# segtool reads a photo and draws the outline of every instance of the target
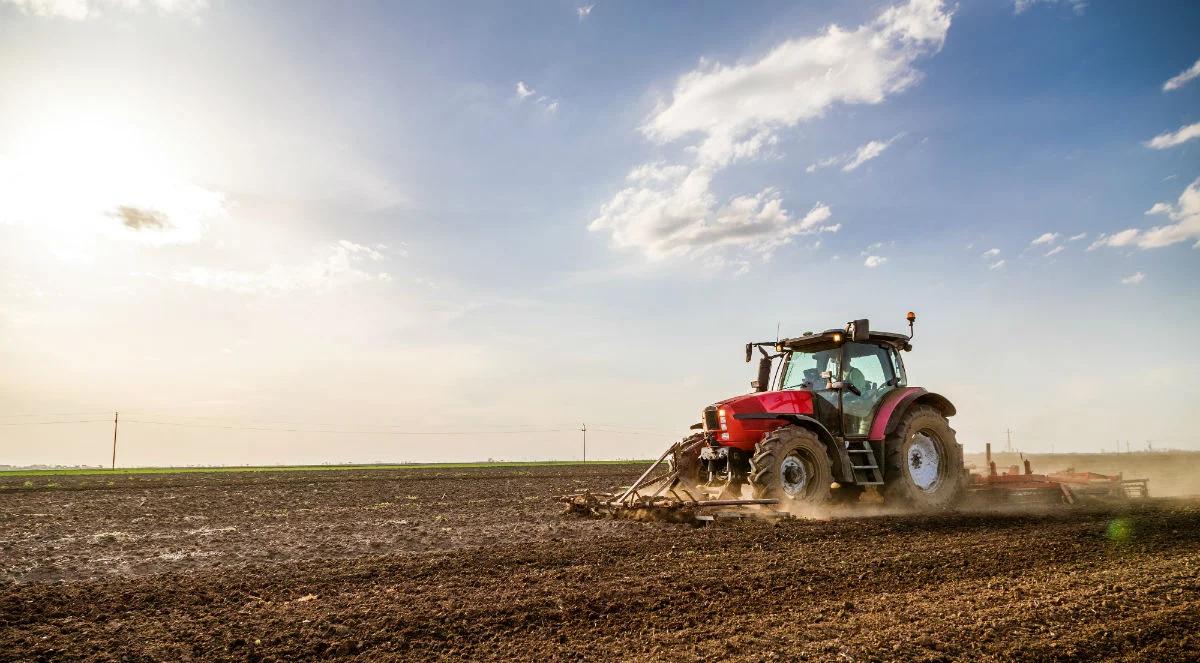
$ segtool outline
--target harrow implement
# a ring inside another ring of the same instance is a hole
[[[585,490],[557,498],[567,505],[567,512],[585,516],[680,522],[703,523],[721,517],[746,517],[745,507],[767,507],[778,504],[778,499],[708,499],[680,481],[679,472],[666,461],[670,457],[680,457],[693,452],[705,442],[701,439],[686,438],[672,445],[629,486],[620,492],[600,493]],[[784,512],[766,511],[754,515],[788,517]]]

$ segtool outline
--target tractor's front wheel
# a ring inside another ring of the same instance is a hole
[[[832,478],[831,464],[825,448],[814,432],[798,426],[785,426],[768,433],[757,445],[750,462],[750,482],[756,499],[779,499],[781,505],[792,504],[814,504],[826,502],[830,497]]]
[[[948,421],[937,409],[927,406],[915,406],[907,412],[894,433],[885,439],[885,482],[883,494],[886,501],[924,509],[941,509],[954,506],[964,491],[962,450]]]

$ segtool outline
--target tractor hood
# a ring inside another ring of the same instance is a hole
[[[715,441],[721,445],[748,451],[752,451],[765,432],[783,425],[785,421],[778,418],[760,416],[768,414],[795,414],[812,416],[814,409],[813,392],[809,390],[782,390],[753,393],[729,398],[705,408],[703,420],[705,430],[713,434]]]
[[[719,407],[727,406],[738,412],[785,412],[795,414],[811,414],[813,394],[812,390],[802,389],[790,389],[777,391],[755,392],[731,397],[714,403],[713,407]]]

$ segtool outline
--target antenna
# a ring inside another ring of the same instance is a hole
[[[780,334],[781,322],[777,320],[777,328],[776,345],[778,345],[780,340]]]

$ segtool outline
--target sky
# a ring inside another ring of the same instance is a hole
[[[1006,440],[1029,452],[1200,447],[1189,413],[1200,394],[1195,346],[1200,320],[1200,4],[1011,0],[852,2],[239,2],[216,0],[0,0],[0,464],[109,464],[115,411],[120,411],[118,466],[580,458],[586,421],[588,458],[647,458],[679,439],[708,403],[747,391],[755,368],[742,362],[742,343],[830,328],[867,316],[874,329],[904,331],[907,310],[919,315],[907,365],[910,382],[947,396],[959,409],[952,422],[968,452]]]

